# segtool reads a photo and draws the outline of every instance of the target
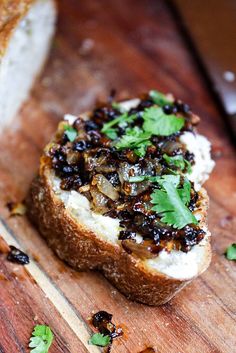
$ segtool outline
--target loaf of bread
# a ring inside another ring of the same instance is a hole
[[[56,10],[54,0],[3,0],[0,4],[0,130],[9,124],[27,97],[34,81],[42,68],[48,53],[55,26]]]
[[[65,120],[61,122],[53,139],[47,146],[41,159],[39,175],[34,181],[28,199],[28,207],[29,215],[49,244],[59,257],[78,270],[99,269],[110,282],[129,298],[150,305],[160,305],[166,303],[182,288],[206,269],[211,260],[210,233],[207,228],[208,195],[201,185],[207,178],[214,165],[210,155],[210,144],[206,138],[198,134],[195,127],[198,118],[183,103],[156,93],[156,98],[151,95],[117,104],[100,106],[92,112],[78,117],[66,115]]]

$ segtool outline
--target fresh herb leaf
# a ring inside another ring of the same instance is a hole
[[[162,107],[162,106],[167,105],[173,105],[173,102],[168,99],[164,94],[160,92],[155,90],[151,90],[149,93],[149,95],[155,104],[156,104]]]
[[[107,346],[110,342],[111,340],[110,336],[106,335],[105,336],[100,333],[97,333],[93,334],[89,341],[89,344],[93,344],[94,345],[103,347]]]
[[[36,325],[32,333],[32,337],[30,339],[29,347],[32,348],[30,352],[33,353],[48,353],[48,351],[52,343],[54,336],[49,326],[43,325]]]
[[[73,126],[67,125],[65,127],[64,125],[65,134],[71,143],[72,142],[73,142],[77,136],[77,130],[72,127]]]
[[[226,253],[225,254],[227,259],[230,260],[236,260],[236,243],[233,243],[233,244],[229,246],[226,250]]]
[[[116,102],[112,102],[111,107],[112,105],[112,108],[117,110],[122,111],[122,109],[121,104]]]
[[[154,205],[151,209],[161,214],[161,221],[176,228],[180,229],[189,224],[199,224],[195,217],[185,205],[177,189],[172,183],[168,182],[163,182],[162,184],[163,190],[156,189],[151,195],[151,201]]]
[[[188,205],[190,201],[191,197],[191,184],[189,180],[185,178],[183,185],[183,187],[178,189],[177,190],[178,193],[181,199],[185,205]]]
[[[183,117],[177,117],[174,115],[168,115],[163,112],[162,108],[153,106],[154,107],[147,108],[144,112],[143,117],[144,121],[143,128],[145,132],[150,133],[153,135],[162,136],[168,136],[173,134],[179,131],[184,125],[185,121]]]
[[[176,175],[180,174],[176,171],[172,169],[167,167],[166,170],[166,172],[170,173],[172,175]]]
[[[180,181],[180,175],[171,175],[167,174],[169,175],[155,176],[150,176],[146,175],[140,176],[134,176],[129,178],[129,182],[133,182],[138,183],[136,182],[150,181],[150,182],[159,184],[162,187],[165,182],[173,184],[176,189],[179,185]],[[188,205],[190,201],[191,197],[191,184],[189,180],[185,178],[182,188],[178,188],[177,191],[181,199],[185,205]]]
[[[143,141],[142,143],[138,144],[137,148],[134,149],[135,154],[140,157],[144,157],[146,153],[148,145],[149,146],[153,144],[149,141]]]
[[[170,156],[169,156],[166,154],[164,154],[163,157],[164,159],[170,167],[174,167],[178,168],[183,171],[185,168],[187,172],[187,173],[191,173],[191,166],[190,162],[185,159],[184,159],[182,155]]]
[[[102,133],[107,134],[107,131],[110,131],[113,126],[118,125],[123,125],[124,127],[124,123],[126,125],[136,119],[136,115],[128,115],[128,113],[126,112],[118,117],[104,124],[102,129],[101,130]]]
[[[189,175],[192,171],[192,166],[190,162],[188,160],[184,159],[186,166],[186,171]]]
[[[182,155],[170,156],[169,157],[166,153],[165,155],[164,153],[163,158],[167,163],[169,165],[172,167],[175,167],[181,169],[179,170],[183,170],[185,168],[185,164],[184,159]]]
[[[149,181],[154,183],[158,183],[160,186],[164,183],[162,182],[169,182],[173,184],[176,188],[179,184],[180,180],[180,176],[178,175],[170,175],[156,176],[152,176],[144,175],[142,176],[134,176],[129,178],[129,182],[136,182],[134,183],[145,181]]]
[[[115,147],[119,150],[125,149],[128,148],[132,149],[141,157],[145,156],[147,146],[151,145],[151,142],[149,141],[151,134],[146,132],[145,132],[136,126],[133,128],[128,128],[126,129],[126,133],[121,137],[115,145]]]
[[[116,129],[110,128],[111,129],[107,129],[105,133],[107,137],[111,139],[112,140],[113,140],[117,139],[118,135],[117,134]]]

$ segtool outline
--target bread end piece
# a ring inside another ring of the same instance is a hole
[[[49,245],[61,259],[77,270],[83,271],[90,270],[100,270],[111,283],[129,299],[150,305],[158,306],[166,303],[194,278],[182,280],[169,277],[157,271],[152,271],[143,265],[143,262],[128,254],[120,245],[108,242],[100,238],[70,215],[65,208],[63,203],[56,195],[52,188],[50,180],[50,171],[46,168],[41,168],[40,175],[34,180],[27,200],[29,217],[38,228],[47,241]],[[204,247],[205,251],[204,260],[199,269],[198,275],[204,271],[209,265],[211,258],[211,251],[209,239]],[[207,208],[208,200],[206,195],[205,205]]]
[[[22,104],[27,98],[34,81],[39,74],[47,57],[52,37],[55,29],[56,11],[56,5],[54,0],[6,0],[0,6],[0,129],[10,124],[13,118]]]

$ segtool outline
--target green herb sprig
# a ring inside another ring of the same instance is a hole
[[[131,115],[129,116],[127,112],[118,117],[104,124],[102,129],[101,132],[105,134],[110,138],[112,139],[116,139],[117,137],[117,133],[115,128],[112,128],[117,125],[120,126],[129,125],[127,124],[135,120],[136,116],[137,115]]]
[[[181,171],[186,170],[188,174],[190,174],[192,170],[192,166],[191,166],[190,162],[185,159],[184,159],[182,155],[170,156],[169,157],[166,153],[165,155],[164,153],[163,158],[167,163],[170,167],[174,167],[180,169]]]
[[[76,129],[75,129],[70,125],[65,125],[64,128],[65,134],[69,140],[71,142],[72,142],[76,139],[77,135],[78,134]]]
[[[145,155],[147,147],[152,144],[150,140],[151,134],[143,131],[143,130],[136,126],[137,127],[126,129],[126,134],[121,137],[115,144],[115,147],[119,150],[125,149],[128,148],[133,149],[136,154],[141,157]]]
[[[153,183],[157,183],[162,186],[163,182],[171,182],[176,188],[179,184],[180,180],[180,175],[171,175],[167,174],[169,175],[155,176],[150,176],[146,175],[140,176],[134,176],[129,178],[129,182],[133,183],[134,182],[136,183],[144,181],[149,181]]]
[[[185,119],[172,114],[166,115],[162,108],[165,104],[174,104],[169,100],[168,100],[164,94],[154,90],[149,92],[150,97],[157,106],[151,106],[150,108],[146,108],[142,114],[143,122],[142,126],[133,128],[129,127],[129,123],[133,122],[137,118],[137,114],[128,115],[126,111],[116,118],[104,124],[101,132],[107,135],[110,139],[114,140],[114,147],[120,150],[123,149],[133,149],[136,154],[140,157],[144,157],[146,153],[147,147],[153,145],[150,140],[152,136],[169,136],[181,130],[185,123]],[[118,134],[117,127],[121,127],[126,128],[125,133],[118,139]]]
[[[90,344],[98,346],[103,347],[108,346],[111,341],[111,340],[110,336],[101,334],[102,333],[96,333],[92,335],[89,341],[89,345]]]
[[[167,98],[164,94],[156,90],[151,90],[149,93],[150,98],[152,99],[154,103],[161,107],[165,106],[166,105],[173,105],[173,102]]]
[[[43,325],[36,325],[33,330],[32,335],[30,339],[29,347],[33,349],[30,350],[31,353],[48,353],[50,347],[53,341],[54,336],[49,326]]]
[[[154,106],[148,108],[144,111],[143,118],[144,120],[143,129],[145,132],[149,132],[153,135],[160,136],[168,136],[173,134],[179,131],[184,125],[185,119],[182,117],[177,117],[174,115],[168,115],[163,112],[162,108]]]
[[[226,250],[225,254],[227,259],[230,260],[236,260],[236,243],[234,243],[230,245]]]
[[[179,229],[183,228],[186,224],[198,224],[198,222],[194,215],[191,213],[187,206],[189,204],[191,197],[191,185],[190,181],[186,177],[183,183],[182,187],[179,187],[180,181],[180,175],[173,175],[151,176],[143,175],[145,176],[138,176],[130,177],[128,182],[138,182],[149,181],[153,183],[157,183],[160,188],[153,191],[151,195],[151,202],[154,206],[152,208],[154,211],[161,214],[161,220],[162,222]]]
[[[167,182],[163,182],[162,189],[156,189],[151,195],[151,203],[154,205],[151,210],[153,210],[161,215],[161,221],[178,229],[181,229],[185,226],[189,224],[198,224],[198,222],[194,215],[189,210],[185,203],[189,202],[190,198],[188,195],[189,190],[189,186],[182,189],[178,189],[171,183]]]

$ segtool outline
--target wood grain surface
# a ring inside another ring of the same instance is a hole
[[[0,255],[0,353],[30,352],[27,346],[33,326],[37,323],[48,323],[56,336],[50,352],[76,353],[85,352],[97,352],[101,349],[87,345],[87,341],[92,331],[89,321],[91,314],[99,310],[106,310],[112,313],[114,322],[123,326],[125,335],[114,342],[112,353],[138,353],[149,346],[155,348],[157,353],[235,353],[236,319],[235,263],[224,259],[225,248],[235,240],[236,218],[236,176],[235,153],[229,139],[227,130],[192,55],[181,36],[179,29],[172,14],[164,1],[148,0],[106,0],[94,1],[60,0],[58,30],[49,61],[30,98],[16,118],[13,126],[1,135],[0,156],[0,234],[8,244],[17,244],[31,256],[31,264],[23,268],[7,262],[4,252]],[[43,147],[50,138],[63,114],[68,112],[76,114],[92,107],[97,99],[106,98],[111,88],[117,88],[117,99],[130,97],[152,88],[170,92],[189,103],[202,118],[200,129],[213,143],[213,155],[216,161],[216,167],[206,187],[210,197],[209,226],[212,233],[213,260],[209,270],[185,289],[174,299],[164,306],[155,308],[130,302],[114,288],[98,273],[77,273],[62,263],[52,252],[26,217],[10,216],[6,203],[10,201],[19,201],[25,198],[31,181],[37,170],[40,155]]]

